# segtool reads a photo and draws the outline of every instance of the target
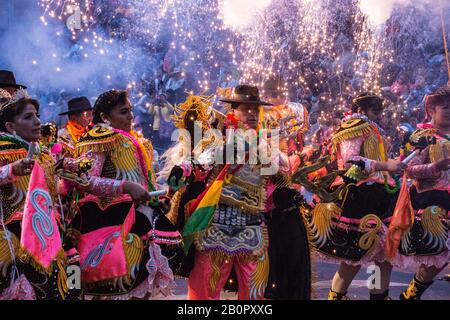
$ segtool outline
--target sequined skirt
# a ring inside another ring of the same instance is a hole
[[[403,238],[399,248],[400,254],[407,256],[432,256],[441,254],[450,249],[449,229],[450,225],[450,194],[446,191],[439,191],[435,190],[418,193],[414,187],[411,190],[411,200],[415,213],[415,217],[413,225]]]
[[[398,194],[390,194],[386,192],[382,184],[366,184],[359,186],[350,186],[343,202],[337,203],[318,203],[313,210],[305,214],[310,235],[310,241],[319,253],[337,260],[346,261],[350,263],[356,263],[377,258],[383,260],[385,259],[374,253],[379,252],[383,245],[386,231],[394,209]]]

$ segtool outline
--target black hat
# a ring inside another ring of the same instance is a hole
[[[270,103],[260,100],[258,88],[253,86],[247,85],[240,85],[235,88],[231,98],[229,99],[219,99],[223,102],[232,104],[233,109],[236,105],[243,104],[252,104],[256,106],[267,105],[274,105]]]
[[[93,109],[88,98],[83,96],[84,97],[79,97],[69,100],[68,105],[68,110],[59,114],[60,116],[64,115],[68,115],[77,113],[88,110],[92,110]]]
[[[369,109],[375,108],[377,109],[385,107],[384,103],[384,99],[374,94],[369,92],[366,92],[359,95],[351,101],[354,108],[362,107],[363,108],[371,108]]]
[[[0,88],[11,87],[18,89],[26,89],[27,87],[23,85],[17,84],[16,81],[15,77],[13,72],[6,70],[0,70]]]

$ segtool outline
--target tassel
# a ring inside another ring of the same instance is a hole
[[[443,141],[429,146],[429,154],[431,162],[435,163],[447,157],[450,153],[450,141]]]
[[[64,300],[69,291],[67,284],[67,277],[66,270],[63,264],[64,260],[65,260],[64,257],[57,257],[56,262],[57,267],[58,269],[58,273],[57,280],[58,290],[63,300]]]
[[[365,122],[361,124],[354,127],[348,128],[340,131],[335,134],[332,139],[333,146],[337,146],[340,143],[346,140],[354,139],[355,138],[365,136],[370,134],[373,130],[369,122]]]
[[[134,145],[131,144],[128,148],[119,148],[111,152],[111,159],[113,163],[116,168],[127,172],[134,171],[138,172],[138,166],[136,152]]]
[[[17,249],[17,257],[24,263],[28,264],[38,272],[43,274],[49,277],[53,274],[55,265],[58,269],[57,284],[60,295],[64,299],[68,292],[67,281],[67,276],[65,268],[66,260],[64,249],[60,251],[55,258],[55,263],[52,263],[47,269],[43,266],[35,259],[33,255],[27,252],[23,248],[19,247]]]
[[[52,263],[50,264],[48,268],[46,268],[40,264],[34,256],[30,253],[26,251],[23,247],[19,247],[17,250],[17,255],[20,260],[24,263],[28,264],[36,270],[36,271],[46,275],[49,276],[53,273],[54,264]],[[64,250],[61,250],[54,259],[56,260],[65,258],[65,254]]]
[[[9,150],[5,152],[0,152],[0,161],[10,163],[17,161],[26,157],[27,155],[27,151],[23,149],[18,149],[20,150]]]
[[[258,256],[256,255],[242,252],[234,255],[235,259],[236,259],[241,263],[243,264],[253,262],[257,262],[258,260]],[[263,255],[265,253],[264,251]]]
[[[166,216],[173,225],[176,225],[178,217],[179,211],[179,206],[181,199],[182,196],[186,190],[186,188],[184,187],[176,191],[171,200],[171,205],[169,211],[166,215]]]
[[[28,145],[26,142],[18,140],[11,136],[0,133],[0,161],[4,162],[11,163],[26,157],[27,155]]]
[[[115,150],[121,150],[124,143],[129,142],[128,138],[109,130],[106,133],[98,137],[94,137],[88,134],[91,140],[86,140],[82,139],[77,145],[77,155],[81,155],[89,151],[96,152],[100,153],[111,152]],[[91,133],[95,130],[99,130],[98,129],[91,130],[90,133]]]
[[[371,135],[363,144],[364,156],[370,159],[378,161],[382,161],[383,156],[381,153],[379,142],[376,136],[375,135]]]

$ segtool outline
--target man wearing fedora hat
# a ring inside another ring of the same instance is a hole
[[[0,70],[0,89],[4,89],[5,90],[9,93],[14,96],[18,90],[26,90],[27,88],[26,86],[19,84],[16,83],[16,80],[13,72],[8,70]]]
[[[75,150],[75,146],[78,141],[83,134],[86,133],[87,129],[93,118],[92,111],[92,107],[88,98],[83,96],[71,99],[68,103],[68,110],[59,114],[61,116],[68,115],[69,120],[65,127],[58,131],[58,142],[62,144],[65,154],[72,156]]]
[[[188,212],[192,214],[186,222],[183,232],[187,244],[194,235],[195,255],[193,268],[190,274],[188,284],[188,299],[219,299],[221,291],[227,283],[232,281],[229,277],[234,269],[238,284],[238,299],[250,300],[263,299],[267,284],[269,273],[268,247],[270,242],[264,216],[269,204],[270,191],[269,187],[272,176],[264,175],[261,169],[266,162],[260,157],[257,163],[250,161],[240,164],[236,164],[238,158],[233,153],[231,158],[227,153],[226,164],[215,163],[209,164],[209,175],[205,178],[209,185],[217,185],[224,181],[218,191],[220,195],[214,204],[205,228],[198,228],[193,231],[192,226],[200,216],[195,214],[204,209],[200,205],[195,208],[189,207]],[[235,129],[254,130],[262,127],[261,108],[266,108],[272,104],[260,99],[258,88],[248,85],[239,85],[234,90],[230,98],[219,100],[231,105],[230,112],[227,117],[229,121],[227,129]],[[212,152],[217,152],[218,144],[207,145],[203,155]],[[272,149],[267,153],[272,162],[278,161],[277,151]],[[202,196],[202,203],[210,203],[209,188]],[[251,149],[246,151],[245,159],[247,160]],[[190,186],[188,182],[185,193],[190,192]],[[258,154],[259,144],[262,138],[258,138]],[[222,145],[236,142],[228,141]],[[198,162],[203,157],[199,155]],[[236,132],[235,137],[240,134]]]
[[[188,280],[188,298],[193,300],[220,299],[220,294],[234,268],[239,288],[238,296],[239,300],[258,299],[263,299],[265,287],[267,283],[268,269],[267,246],[268,248],[267,229],[263,223],[266,177],[262,176],[255,166],[246,163],[242,165],[230,164],[222,164],[214,162],[210,164],[208,184],[220,182],[225,170],[227,178],[220,191],[220,198],[215,204],[213,215],[203,230],[196,230],[194,264]],[[240,85],[235,88],[231,97],[220,101],[231,104],[229,116],[230,121],[228,129],[256,129],[258,124],[258,111],[261,106],[270,104],[263,101],[259,98],[258,88],[247,85]],[[191,233],[187,231],[196,217],[193,211],[191,217],[186,221],[183,232],[187,244]],[[216,147],[212,145],[206,148],[197,159],[217,151]],[[190,192],[192,186],[188,183],[186,192]],[[227,161],[233,163],[228,154]],[[208,192],[203,196],[208,199]],[[216,141],[220,144],[226,141]]]
[[[234,89],[230,98],[224,98],[219,101],[230,104],[232,109],[236,110],[245,105],[255,107],[257,110],[259,106],[272,106],[272,103],[267,102],[260,99],[259,93],[259,89],[257,87],[248,85],[239,85]]]

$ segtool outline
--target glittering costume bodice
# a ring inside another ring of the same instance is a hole
[[[260,174],[260,166],[244,164],[238,169],[236,164],[229,169],[229,174],[225,176],[224,182],[218,206],[216,208],[211,225],[205,232],[199,234],[195,242],[198,249],[202,250],[217,250],[227,254],[234,254],[241,253],[258,255],[266,249],[268,244],[267,231],[263,223],[263,212],[265,208],[266,200],[266,192],[265,187],[268,179]],[[222,166],[218,166],[214,170],[211,181],[215,179],[216,173],[222,169]]]
[[[256,214],[264,211],[266,198],[265,186],[268,179],[260,174],[260,167],[245,164],[231,176],[231,179],[227,176],[224,183],[219,203],[239,208],[244,212]]]
[[[153,150],[151,143],[135,132],[121,134],[121,133],[102,126],[96,126],[81,138],[77,146],[77,155],[92,159],[93,163],[92,168],[89,173],[90,176],[99,178],[94,181],[98,188],[104,189],[104,192],[99,194],[102,204],[107,204],[114,196],[108,189],[115,189],[124,181],[129,181],[138,183],[145,187],[149,187],[149,178],[152,186],[154,182],[154,175],[152,166]],[[116,196],[121,196],[116,193]]]
[[[374,123],[367,120],[364,116],[355,115],[349,116],[343,119],[340,126],[332,138],[333,147],[337,157],[338,166],[341,170],[349,167],[348,160],[363,160],[366,164],[363,180],[368,181],[368,180],[383,183],[384,178],[382,172],[374,171],[371,165],[374,161],[386,161],[387,157],[386,150],[387,143],[382,134],[382,130]]]
[[[16,218],[21,217],[14,217],[22,211],[25,201],[30,179],[29,175],[12,178],[12,169],[10,164],[27,156],[28,150],[28,144],[7,134],[0,134],[0,191],[0,196],[4,219],[5,224]],[[41,165],[46,173],[48,179],[47,183],[52,192],[52,196],[56,197],[56,183],[54,177],[53,166],[55,162],[47,150],[42,150],[35,158]]]
[[[427,129],[420,129],[415,131],[410,138],[412,140],[417,140],[422,137],[432,137],[436,138],[436,143],[430,145],[411,161],[409,168],[406,170],[409,176],[416,179],[415,183],[419,191],[434,190],[443,190],[450,191],[450,170],[442,171],[437,171],[434,165],[437,162],[445,158],[448,158],[450,154],[450,141],[448,136],[439,135],[436,130],[432,128]]]
[[[5,223],[9,222],[16,212],[20,211],[23,207],[30,177],[26,176],[19,177],[15,179],[10,179],[12,169],[9,164],[26,157],[28,146],[12,139],[8,136],[4,135],[0,135],[0,164],[3,166],[0,174],[0,181],[3,181],[1,188],[1,192],[0,196],[4,219]]]

